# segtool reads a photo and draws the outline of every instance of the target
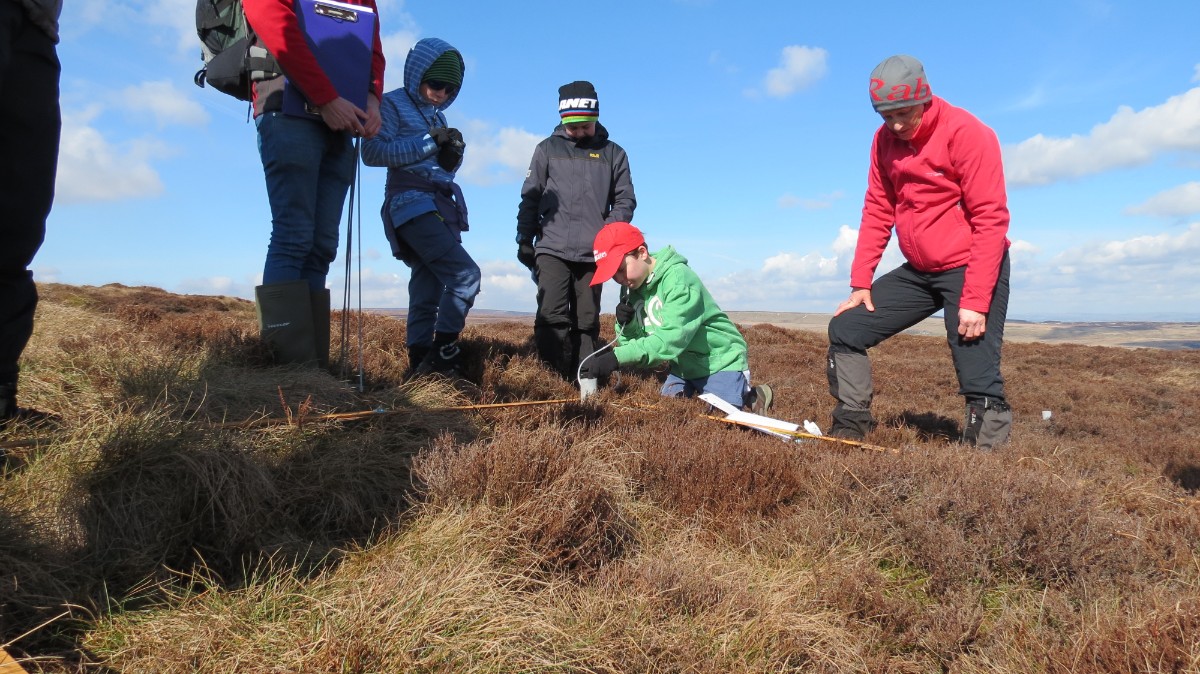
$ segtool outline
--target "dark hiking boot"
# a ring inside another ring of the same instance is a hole
[[[0,388],[0,430],[6,429],[13,425],[20,423],[29,425],[36,428],[48,424],[53,424],[62,420],[57,415],[39,410],[21,407],[16,404],[16,384],[2,384]]]
[[[416,376],[417,370],[432,349],[432,346],[426,345],[408,345],[407,347],[409,364],[402,381],[407,382]]]
[[[986,398],[967,401],[961,442],[988,452],[1002,445],[1008,440],[1011,431],[1012,415],[1011,408],[1006,402]]]
[[[753,387],[748,397],[748,407],[753,414],[762,416],[766,416],[770,410],[773,403],[773,390],[768,384],[762,384]]]
[[[414,371],[414,376],[422,376],[437,374],[452,378],[464,378],[461,368],[461,350],[457,340],[429,350]]]
[[[832,421],[828,436],[858,441],[863,440],[868,433],[875,428],[876,424],[869,410],[856,410],[848,409],[840,404],[835,407],[832,416]]]

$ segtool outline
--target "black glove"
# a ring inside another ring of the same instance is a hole
[[[517,257],[520,263],[532,271],[535,269],[536,251],[532,242],[520,242]]]
[[[465,148],[465,143],[460,132],[454,128],[438,128],[429,130],[430,135],[438,145],[437,163],[448,172],[452,172],[458,167],[462,160]]]
[[[584,364],[582,370],[582,376],[600,379],[608,376],[619,367],[619,363],[613,351],[610,349],[604,351],[589,358]]]
[[[456,138],[460,143],[463,139],[460,132],[454,128],[439,127],[429,129],[429,134],[439,148],[448,142]]]
[[[616,322],[622,326],[628,325],[633,322],[635,315],[635,310],[628,300],[623,300],[615,308],[615,312]]]

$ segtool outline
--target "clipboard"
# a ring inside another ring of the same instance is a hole
[[[377,16],[372,8],[331,0],[295,0],[298,22],[308,44],[318,63],[340,95],[362,109],[366,109],[370,81]],[[304,117],[319,117],[319,113],[297,86],[285,79],[283,98],[283,113]]]

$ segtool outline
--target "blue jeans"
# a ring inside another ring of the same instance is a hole
[[[462,331],[469,311],[480,290],[481,270],[440,217],[434,211],[415,217],[396,228],[396,235],[417,253],[417,259],[410,263],[409,299],[406,342],[408,346],[427,346],[433,343],[434,334],[456,334]]]
[[[686,380],[669,373],[659,393],[666,397],[690,397],[699,393],[711,393],[740,409],[745,406],[746,396],[750,390],[748,371],[720,371],[703,378]]]
[[[288,116],[278,112],[267,112],[256,119],[258,142],[272,214],[272,230],[263,273],[263,285],[305,279],[313,290],[324,290],[330,265],[336,257],[339,240],[339,224],[347,191],[353,180],[356,161],[350,134],[332,131],[321,121]]]

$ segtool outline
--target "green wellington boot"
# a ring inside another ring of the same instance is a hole
[[[330,292],[327,288],[316,291],[312,291],[310,295],[312,321],[316,355],[319,366],[323,368],[329,366],[331,329],[330,324],[331,305]]]
[[[297,280],[258,286],[255,290],[257,311],[262,338],[271,346],[277,364],[294,363],[315,363],[319,359],[315,346],[312,300],[308,281]],[[328,345],[328,320],[325,321],[326,345]]]

